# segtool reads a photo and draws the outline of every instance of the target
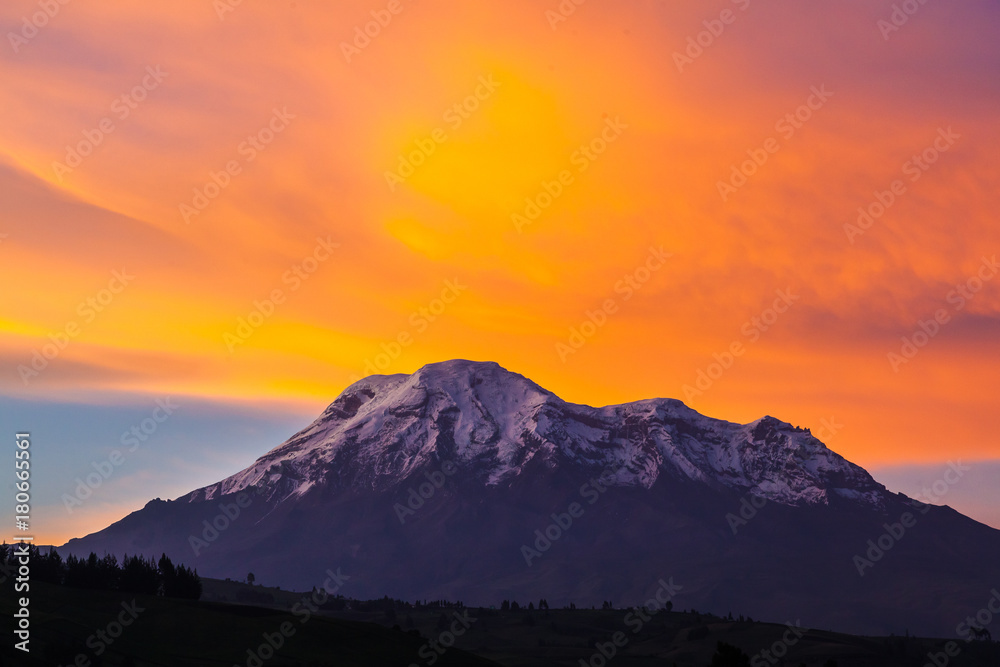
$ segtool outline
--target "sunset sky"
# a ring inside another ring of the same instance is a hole
[[[824,442],[896,490],[915,494],[959,460],[973,469],[940,500],[1000,528],[1000,264],[1000,123],[1000,5],[985,0],[915,3],[912,16],[893,9],[893,0],[798,3],[755,0],[588,2],[305,1],[51,2],[8,0],[0,11],[0,398],[2,437],[32,432],[35,539],[57,544],[103,527],[154,497],[172,498],[233,473],[313,419],[354,378],[372,372],[411,373],[425,363],[453,358],[497,361],[573,402],[602,405],[658,396],[677,397],[704,414],[743,423],[766,414],[825,433]],[[125,460],[71,513],[63,500],[116,449]],[[144,420],[157,426],[133,452],[120,437]],[[157,400],[179,406],[160,424]]]

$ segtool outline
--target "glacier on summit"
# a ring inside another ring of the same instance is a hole
[[[463,476],[489,486],[509,484],[529,466],[588,473],[602,472],[611,485],[649,488],[677,477],[748,493],[789,506],[827,504],[834,498],[879,509],[889,493],[862,468],[847,461],[806,431],[768,416],[744,425],[706,417],[674,399],[656,398],[598,408],[569,403],[526,378],[490,362],[455,360],[425,365],[413,374],[373,375],[348,386],[313,423],[236,474],[189,494],[180,500],[199,501],[247,490],[264,491],[274,500],[303,495],[316,486],[376,490],[388,490],[424,468],[451,460]]]

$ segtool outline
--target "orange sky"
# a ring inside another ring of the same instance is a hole
[[[862,466],[996,458],[1000,281],[990,281],[960,308],[952,292],[999,253],[997,9],[988,3],[928,4],[885,40],[877,24],[892,13],[892,2],[780,6],[762,2],[587,2],[553,25],[557,2],[244,2],[221,16],[209,0],[152,6],[147,2],[68,3],[28,40],[10,39],[39,5],[12,0],[2,10],[5,43],[0,46],[0,232],[0,360],[0,392],[10,397],[112,403],[119,397],[168,394],[299,405],[317,412],[392,341],[405,341],[384,372],[411,372],[426,362],[458,357],[497,361],[573,401],[597,405],[655,396],[676,396],[707,415],[744,422],[767,413],[816,430],[829,417],[842,425],[827,444]],[[948,321],[897,373],[887,356],[941,308]],[[844,228],[898,179],[895,201],[862,235]],[[70,324],[77,333],[37,376],[24,376],[33,354]],[[276,293],[281,301],[245,341],[232,343],[239,321]],[[572,354],[559,346],[609,299],[605,322]],[[718,187],[742,161],[764,154],[766,161],[724,200]],[[677,57],[707,26],[723,32],[681,68]],[[798,297],[764,330],[750,319],[768,314],[779,289]],[[346,58],[344,47],[374,16],[388,23]],[[421,150],[411,176],[386,182],[402,156]],[[743,351],[721,375],[709,366],[736,341]],[[547,204],[530,224],[518,224],[528,198]],[[691,392],[701,370],[720,376],[698,395]],[[71,169],[67,148],[81,145],[89,155]],[[927,150],[937,159],[924,170],[909,160]],[[113,270],[135,277],[112,283]]]

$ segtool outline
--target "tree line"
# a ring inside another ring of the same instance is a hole
[[[113,590],[141,594],[187,599],[199,599],[202,592],[202,584],[197,572],[181,564],[175,565],[164,553],[158,561],[138,555],[125,555],[120,563],[116,556],[109,554],[99,558],[93,551],[86,559],[70,555],[64,560],[54,548],[44,554],[32,544],[29,548],[31,580],[81,589]],[[5,543],[0,545],[0,562],[16,572],[18,564],[11,546]]]

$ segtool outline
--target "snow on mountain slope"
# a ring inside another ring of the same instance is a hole
[[[887,492],[862,469],[829,450],[808,432],[767,416],[745,426],[704,417],[675,399],[652,399],[599,408],[568,403],[520,375],[506,371],[495,363],[455,360],[427,365],[411,375],[370,376],[347,387],[316,421],[236,475],[188,494],[187,501],[206,500],[253,487],[278,500],[321,486],[386,491],[425,467],[438,467],[445,459],[454,462],[463,476],[491,486],[511,483],[531,461],[549,470],[568,469],[592,474],[603,473],[612,485],[649,488],[662,477],[664,483],[679,477],[755,494],[786,505],[825,505],[835,496],[857,504],[881,507]]]

